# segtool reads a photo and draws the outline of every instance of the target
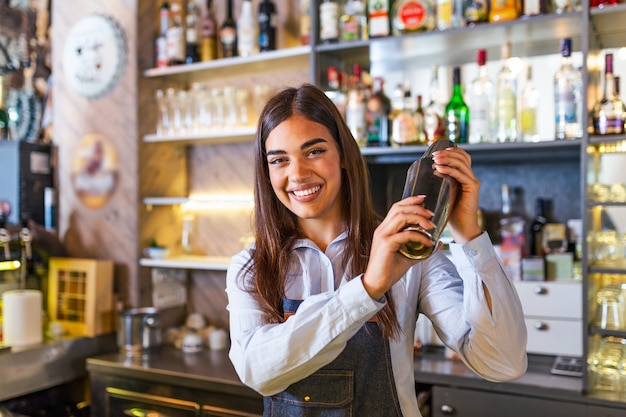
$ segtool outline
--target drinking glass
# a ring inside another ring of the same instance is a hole
[[[601,288],[596,295],[595,316],[593,325],[602,329],[611,330],[620,330],[626,328],[625,324],[625,311],[626,303],[622,289],[622,285],[618,284],[610,284]]]
[[[623,390],[624,364],[624,355],[626,339],[611,336],[603,338],[600,342],[597,349],[588,357],[589,374],[591,386],[593,390],[598,391],[619,392]]]

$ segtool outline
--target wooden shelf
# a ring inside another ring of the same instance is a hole
[[[192,82],[204,79],[208,73],[212,79],[224,77],[245,76],[256,73],[268,73],[275,72],[277,68],[284,70],[292,68],[301,68],[310,66],[311,45],[306,45],[266,52],[244,57],[225,58],[211,61],[157,68],[146,69],[144,76],[148,78],[166,77],[171,80],[181,80]]]

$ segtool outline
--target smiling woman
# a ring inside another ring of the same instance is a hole
[[[461,185],[449,215],[450,230],[456,242],[449,244],[456,264],[461,265],[462,276],[443,252],[436,251],[424,261],[410,259],[399,253],[400,247],[410,241],[433,247],[437,244],[420,232],[405,229],[408,224],[432,229],[432,212],[424,207],[425,195],[408,197],[394,204],[382,220],[372,208],[367,167],[358,146],[335,105],[319,88],[306,84],[298,88],[286,88],[268,101],[260,116],[255,139],[254,244],[233,257],[227,273],[231,339],[230,358],[242,382],[264,395],[265,416],[278,415],[303,416],[313,409],[326,409],[336,416],[365,415],[372,417],[420,417],[415,394],[413,347],[416,319],[421,313],[430,318],[442,339],[477,374],[494,382],[517,378],[526,370],[526,330],[517,293],[498,260],[487,234],[480,231],[477,222],[479,183],[470,167],[470,156],[462,148],[450,147],[433,152],[431,165],[437,174],[454,178]]]

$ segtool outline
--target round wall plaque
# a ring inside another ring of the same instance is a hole
[[[84,17],[75,23],[68,33],[63,52],[63,65],[66,78],[71,87],[79,94],[90,99],[97,99],[109,93],[116,85],[126,65],[127,57],[127,46],[125,34],[114,18],[99,14],[92,14]]]

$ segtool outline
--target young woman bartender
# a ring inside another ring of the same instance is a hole
[[[355,140],[332,102],[317,87],[307,84],[297,88],[287,88],[270,99],[261,113],[255,140],[254,225],[256,244],[234,256],[226,274],[231,341],[230,358],[242,382],[264,396],[264,416],[357,416],[361,417],[420,416],[416,401],[413,359],[414,330],[419,312],[430,318],[439,337],[478,375],[493,382],[519,378],[526,370],[526,332],[520,302],[512,283],[506,275],[489,238],[477,225],[479,182],[472,172],[470,156],[460,148],[449,148],[434,155],[434,169],[459,181],[459,193],[448,222],[454,241],[450,246],[454,264],[438,250],[423,262],[409,259],[398,253],[399,246],[410,240],[435,245],[416,232],[404,231],[406,225],[432,226],[429,212],[419,205],[424,197],[410,197],[393,204],[382,220],[373,211],[368,185],[368,171]]]

